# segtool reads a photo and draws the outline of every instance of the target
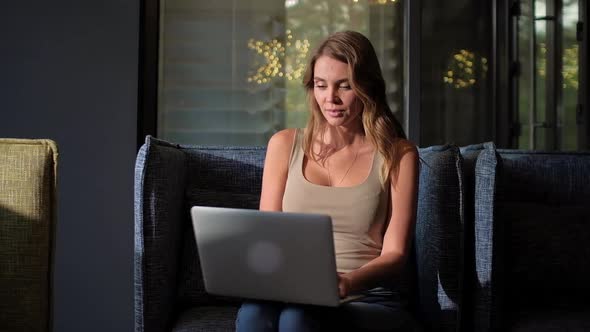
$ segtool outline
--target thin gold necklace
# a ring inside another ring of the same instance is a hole
[[[350,165],[343,176],[340,180],[336,185],[340,185],[346,177],[356,161],[359,153],[360,147],[356,150],[354,158]],[[332,184],[330,168],[329,161],[326,166],[327,172],[328,174],[329,186],[335,186]],[[363,145],[361,142],[361,146]],[[364,143],[364,138],[363,141]]]

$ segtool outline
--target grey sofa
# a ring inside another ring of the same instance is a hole
[[[547,155],[495,149],[492,142],[465,147],[437,146],[419,149],[421,160],[418,211],[412,258],[407,265],[406,278],[397,281],[408,293],[411,309],[416,319],[426,331],[485,331],[521,328],[535,312],[540,316],[532,321],[543,323],[544,313],[535,309],[537,289],[545,280],[552,285],[548,303],[553,304],[567,289],[571,295],[560,303],[561,313],[571,313],[567,307],[575,308],[574,316],[555,316],[558,322],[568,320],[569,324],[584,324],[584,317],[575,314],[581,309],[582,296],[574,298],[577,290],[587,295],[588,266],[580,258],[590,256],[581,241],[588,238],[588,180],[588,154],[561,154]],[[137,157],[135,187],[135,332],[168,331],[232,331],[240,300],[209,295],[204,292],[189,213],[192,204],[257,209],[265,149],[258,147],[204,147],[173,144],[148,136]],[[535,226],[535,217],[559,214],[565,202],[573,205],[564,214],[577,221],[561,229],[566,220],[551,222],[552,218],[544,219],[543,228]],[[539,255],[539,245],[547,245],[545,238],[555,235],[549,262]],[[560,279],[558,274],[544,274],[561,270],[581,275]],[[527,273],[535,273],[532,284],[527,284]],[[533,206],[526,205],[522,198],[534,201]],[[566,257],[575,257],[577,265],[570,263]],[[551,208],[543,208],[548,201],[555,203]],[[565,178],[567,187],[558,186]],[[559,252],[562,242],[566,250]],[[508,222],[512,230],[505,230]]]
[[[467,327],[477,331],[590,331],[590,175],[590,153],[555,153],[489,149],[478,156],[474,179],[475,194],[471,196],[474,201],[473,224],[465,228],[472,250],[466,250],[467,261],[473,261],[466,268],[467,280],[473,282],[465,286],[472,290],[464,305],[474,308]],[[470,151],[462,150],[466,158]]]
[[[183,146],[162,141],[149,136],[137,155],[135,186],[135,331],[140,332],[171,331],[234,331],[234,319],[241,300],[208,295],[204,291],[189,213],[191,205],[204,205],[249,208],[254,209],[258,207],[265,148]],[[463,192],[461,173],[461,157],[457,148],[449,146],[436,146],[419,150],[422,161],[414,254],[408,267],[409,278],[413,283],[400,281],[411,294],[411,306],[418,321],[428,329],[456,331],[460,325],[463,290],[462,226]]]

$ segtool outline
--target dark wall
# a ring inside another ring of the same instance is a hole
[[[57,142],[59,149],[58,217],[54,287],[54,331],[131,331],[133,327],[133,267],[133,172],[136,148],[138,42],[139,18],[139,0],[66,1],[22,0],[4,2],[0,14],[0,137],[52,138]]]

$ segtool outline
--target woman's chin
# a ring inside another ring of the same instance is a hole
[[[335,127],[339,127],[344,125],[345,123],[346,122],[342,120],[338,120],[330,119],[332,120],[327,120],[327,124],[330,126]]]
[[[339,126],[343,125],[346,121],[346,117],[344,116],[335,116],[325,115],[325,119],[327,123],[328,124],[332,126]]]

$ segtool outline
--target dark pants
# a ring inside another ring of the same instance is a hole
[[[239,310],[236,321],[237,332],[263,331],[324,331],[328,330],[349,331],[418,331],[415,322],[405,308],[404,304],[396,297],[380,288],[368,291],[364,298],[344,304],[335,308],[309,305],[289,304],[265,301],[254,301],[244,303]]]

